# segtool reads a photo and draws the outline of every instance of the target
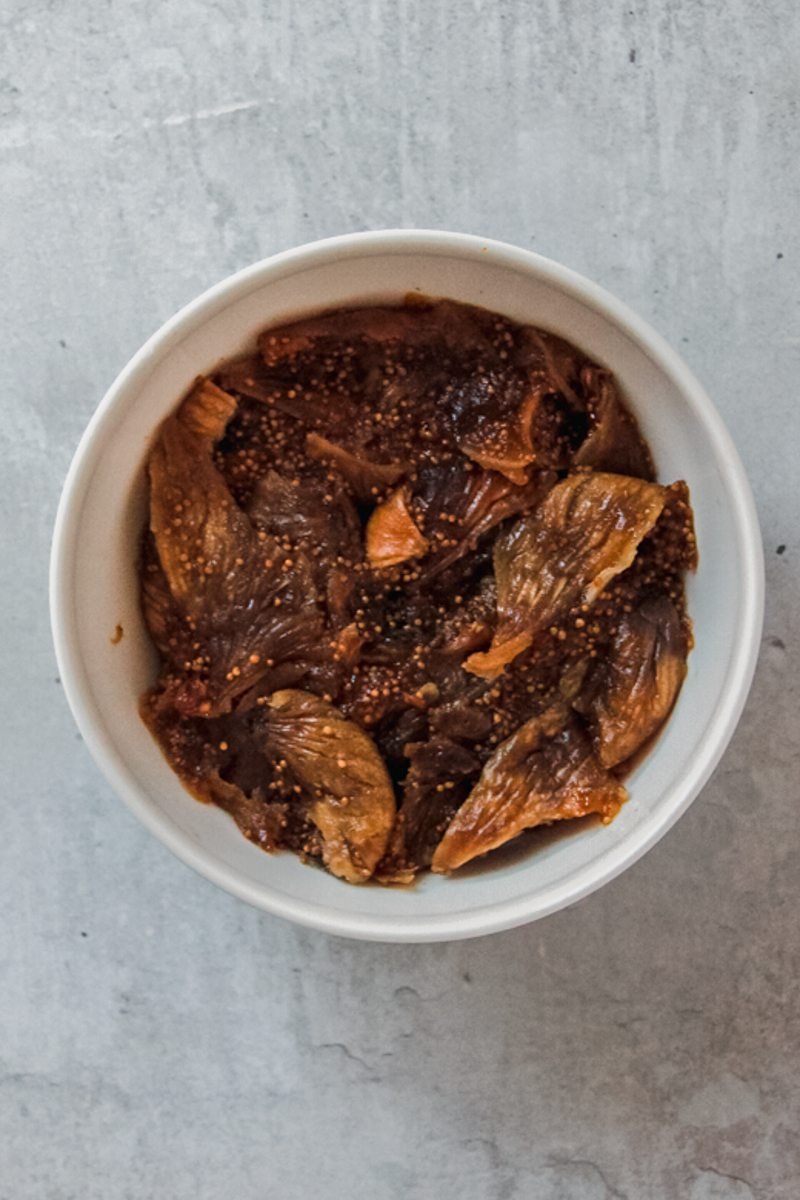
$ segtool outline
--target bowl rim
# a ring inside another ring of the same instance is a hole
[[[764,601],[764,562],[760,530],[751,487],[732,439],[706,391],[674,349],[639,315],[602,287],[560,263],[512,244],[469,234],[426,229],[389,229],[345,234],[300,245],[261,260],[220,280],[166,321],[130,359],[107,390],[79,442],[64,482],[53,532],[49,582],[52,633],[61,681],[79,731],[104,778],[146,827],[182,861],[231,894],[260,909],[326,933],[385,942],[432,942],[474,937],[515,927],[574,904],[616,877],[646,853],[682,815],[710,777],[733,734],[748,695],[760,648]],[[245,879],[210,852],[197,845],[165,816],[129,771],[106,730],[91,691],[76,637],[75,547],[84,505],[107,427],[112,424],[127,399],[196,326],[270,281],[334,260],[390,254],[412,254],[479,259],[533,275],[599,313],[631,337],[684,396],[717,450],[719,470],[731,501],[741,563],[738,639],[728,670],[728,686],[710,720],[702,751],[689,760],[672,790],[674,802],[616,846],[579,870],[579,878],[552,885],[544,897],[520,897],[470,911],[401,918],[331,911],[321,904],[289,897]]]

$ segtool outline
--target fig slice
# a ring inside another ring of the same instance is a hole
[[[333,874],[351,883],[360,883],[370,878],[386,849],[395,817],[394,791],[385,765],[371,738],[355,723],[346,719],[334,705],[308,692],[288,689],[273,694],[269,699],[268,718],[268,740],[271,748],[280,756],[310,798],[309,816],[322,838],[323,862]]]
[[[626,797],[625,787],[597,761],[589,737],[559,703],[523,725],[496,749],[485,765],[477,784],[451,821],[432,858],[432,870],[442,873],[451,871],[513,839],[524,830],[556,821],[577,818],[596,813],[607,823],[615,816]]]
[[[576,602],[593,603],[609,582],[632,563],[639,543],[653,527],[665,504],[665,488],[639,479],[604,473],[574,473],[552,488],[535,511],[521,519],[495,543],[494,568],[497,586],[498,625],[490,650],[468,657],[465,669],[489,678],[499,673],[510,659],[530,645],[537,635],[565,615]],[[507,659],[500,648],[514,642],[519,647]]]

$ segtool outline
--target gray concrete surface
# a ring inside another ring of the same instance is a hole
[[[0,930],[0,1200],[184,1200],[370,1196],[371,1200],[780,1200],[800,1197],[798,1042],[800,855],[798,721],[800,254],[799,10],[793,0],[497,1],[197,0],[0,0],[0,436],[2,440]],[[111,378],[154,327],[208,284],[267,253],[332,232],[393,225],[455,228],[508,239],[558,258],[608,286],[654,322],[700,374],[732,428],[754,482],[766,542],[768,601],[763,653],[751,701],[731,749],[706,791],[675,830],[637,867],[581,906],[523,930],[466,944],[412,949],[351,944],[301,931],[247,909],[174,861],[110,794],[77,736],[57,681],[48,628],[45,566],[59,486],[82,428]]]

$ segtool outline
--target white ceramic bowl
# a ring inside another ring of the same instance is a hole
[[[51,566],[51,607],[55,644],[64,688],[85,741],[108,781],[145,825],[182,860],[234,895],[266,911],[335,934],[389,941],[436,941],[474,936],[522,924],[576,902],[618,874],[654,845],[697,795],[724,751],[743,707],[757,658],[763,609],[763,556],[751,492],[734,445],[707,396],[677,354],[642,320],[604,290],[554,262],[512,246],[449,232],[390,231],[342,236],[288,251],[243,270],[212,288],[166,323],[131,360],[108,391],[80,443],[64,488],[56,524]],[[248,347],[262,327],[331,306],[397,301],[412,290],[477,304],[560,333],[614,371],[653,449],[661,481],[685,478],[691,487],[700,553],[700,569],[687,585],[696,642],[679,702],[655,748],[629,779],[630,799],[612,825],[542,842],[535,852],[510,858],[494,868],[450,878],[426,875],[413,890],[350,886],[286,854],[266,855],[244,839],[226,813],[196,802],[184,791],[137,714],[137,698],[154,677],[156,660],[139,611],[136,559],[144,516],[143,466],[153,434],[196,376]],[[111,643],[117,624],[125,630],[121,642]]]

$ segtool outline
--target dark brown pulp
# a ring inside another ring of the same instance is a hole
[[[265,849],[289,848],[349,880],[407,881],[421,868],[449,871],[534,825],[596,813],[610,821],[624,798],[624,765],[664,722],[681,685],[691,639],[682,578],[697,556],[686,484],[656,485],[651,455],[610,374],[558,337],[452,301],[418,302],[400,307],[336,311],[263,333],[256,354],[226,364],[196,387],[161,429],[150,457],[150,520],[142,548],[143,611],[162,660],[158,682],[142,699],[142,713],[174,769],[193,793],[228,810],[246,836]]]

